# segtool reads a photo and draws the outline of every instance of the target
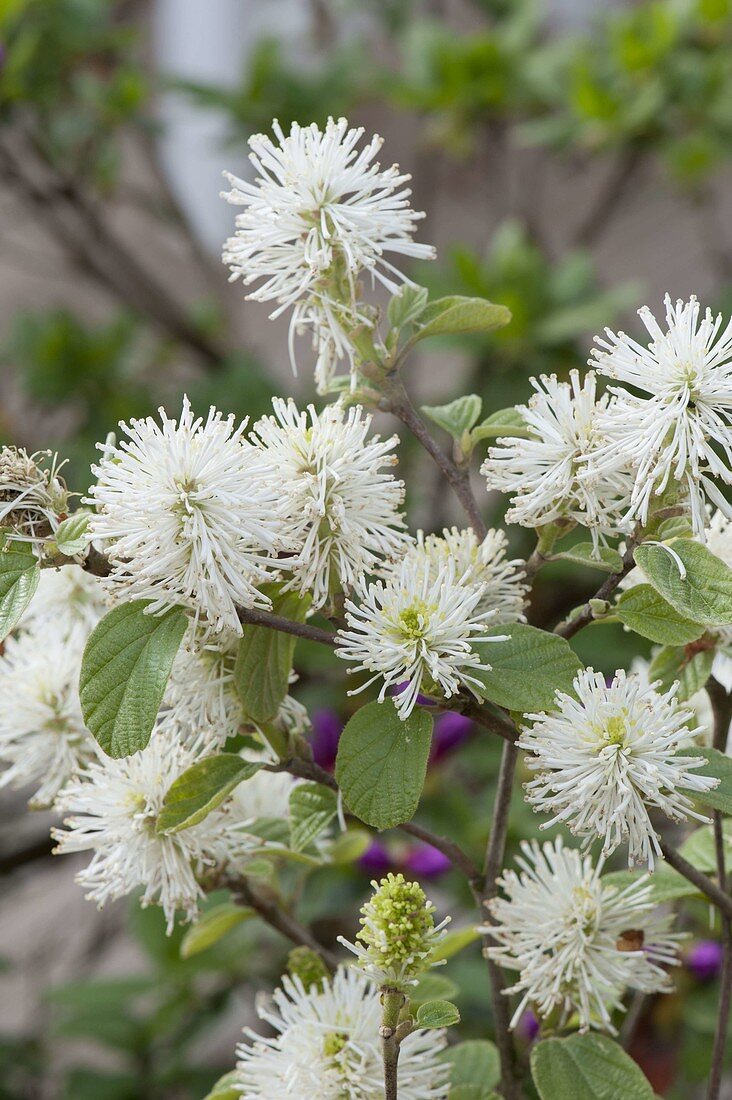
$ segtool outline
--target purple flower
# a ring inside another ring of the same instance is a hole
[[[431,761],[433,762],[448,754],[470,737],[473,730],[472,722],[464,716],[456,713],[445,713],[438,718],[435,724],[431,753]]]
[[[339,740],[343,727],[343,723],[339,715],[331,709],[322,709],[314,712],[312,718],[312,727],[311,742],[314,761],[320,766],[331,771],[335,762]]]
[[[723,947],[717,940],[699,940],[691,947],[686,955],[686,966],[699,981],[708,981],[714,979],[721,969],[723,957]]]
[[[522,1015],[518,1023],[517,1031],[520,1036],[528,1042],[533,1042],[538,1036],[540,1029],[539,1021],[536,1015],[528,1008]]]
[[[411,848],[404,860],[404,867],[417,876],[423,878],[435,878],[447,872],[451,867],[450,861],[444,854],[434,847],[428,844],[418,844]]]
[[[377,875],[388,871],[393,865],[393,861],[388,850],[384,844],[374,839],[358,861],[360,868],[370,874]]]

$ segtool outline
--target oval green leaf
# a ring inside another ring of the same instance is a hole
[[[412,342],[440,335],[476,334],[489,332],[508,324],[511,319],[511,312],[507,307],[492,303],[485,299],[459,296],[449,296],[430,302],[421,313],[419,317],[419,327],[412,338]]]
[[[447,1062],[451,1065],[450,1083],[452,1087],[470,1087],[478,1090],[477,1095],[482,1100],[486,1100],[500,1080],[500,1062],[497,1048],[492,1042],[484,1040],[468,1040],[450,1047],[442,1053],[441,1060]]]
[[[639,584],[622,593],[613,610],[613,614],[632,631],[654,642],[664,645],[684,645],[699,638],[704,632],[705,627],[681,615],[650,584]]]
[[[691,539],[676,539],[666,548],[660,545],[640,545],[634,552],[635,561],[643,570],[653,588],[682,616],[694,622],[709,626],[732,625],[732,570],[705,547]],[[685,577],[681,572],[671,550],[683,562]]]
[[[88,639],[82,661],[79,690],[81,709],[87,726],[105,752],[115,758],[125,757],[148,744],[173,663],[188,622],[185,612],[175,608],[158,617],[144,613],[150,601],[134,601],[114,608],[95,627]]]
[[[235,687],[241,700],[245,715],[256,723],[263,723],[275,717],[287,693],[296,640],[294,636],[267,627],[257,626],[245,626],[239,645],[234,672]],[[272,590],[273,610],[278,614],[293,621],[304,622],[309,605],[309,599],[300,597],[297,593],[280,594]]]
[[[373,702],[361,708],[348,722],[341,735],[336,762],[335,773],[346,807],[364,822],[380,830],[391,828],[410,820],[417,808],[424,783],[431,742],[432,717],[425,711],[417,707],[405,722],[401,721],[390,698],[383,703]]]
[[[175,780],[167,792],[157,822],[157,830],[162,833],[176,833],[199,823],[214,809],[222,803],[239,784],[252,776],[264,766],[261,762],[248,761],[234,753],[221,753],[196,762]]]
[[[520,411],[515,407],[508,407],[492,414],[472,429],[471,436],[474,443],[487,438],[499,438],[512,437],[529,438],[531,433]]]
[[[435,1029],[453,1026],[460,1022],[460,1012],[452,1002],[444,1000],[432,1000],[419,1005],[416,1016],[416,1027],[423,1029]]]
[[[422,406],[422,412],[432,421],[449,433],[455,440],[460,440],[464,433],[472,428],[481,413],[482,401],[478,395],[471,394],[459,398],[445,406]]]
[[[232,902],[224,902],[204,912],[194,924],[186,930],[181,942],[180,951],[181,957],[185,959],[190,958],[214,945],[235,927],[255,916],[255,911],[251,908],[239,906]]]
[[[650,1084],[638,1066],[617,1043],[604,1036],[590,1033],[572,1035],[566,1038],[548,1038],[536,1044],[531,1052],[531,1069],[534,1082],[542,1100],[619,1100],[653,1100],[654,1094]]]
[[[331,789],[317,782],[304,782],[296,785],[291,792],[289,800],[290,820],[290,842],[292,850],[299,852],[306,848],[330,823],[337,813],[337,796]]]
[[[30,549],[19,544],[12,543],[0,549],[0,642],[4,639],[17,625],[36,591],[39,582],[40,572],[39,563]]]
[[[674,682],[678,682],[679,686],[676,697],[679,701],[687,700],[704,687],[711,673],[716,653],[714,649],[707,649],[692,653],[681,647],[663,647],[654,656],[649,667],[648,674],[651,681],[660,681],[662,689],[667,690]]]
[[[82,552],[92,539],[89,530],[91,514],[83,510],[79,510],[61,523],[55,532],[54,541],[60,553],[67,556],[73,556]]]
[[[492,666],[490,671],[476,671],[475,675],[482,682],[485,698],[511,711],[522,713],[547,710],[554,706],[556,689],[571,694],[574,677],[584,667],[566,640],[558,636],[528,625],[511,623],[505,626],[491,628],[485,633],[496,635],[509,634],[508,641],[476,643],[472,647],[480,656],[482,661]]]

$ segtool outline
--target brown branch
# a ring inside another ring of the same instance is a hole
[[[321,944],[307,927],[303,925],[281,907],[274,899],[266,897],[254,888],[250,880],[244,876],[229,884],[235,899],[255,910],[264,921],[296,945],[303,945],[318,953],[329,968],[335,970],[340,961],[337,955]]]
[[[588,247],[595,243],[610,222],[612,217],[621,204],[629,188],[634,181],[643,161],[644,150],[641,145],[631,145],[620,153],[601,186],[594,202],[573,235],[573,246]]]
[[[621,570],[608,576],[592,598],[592,601],[608,601],[615,592],[620,583],[635,566],[634,551],[638,544],[632,537],[623,557],[623,566]],[[580,610],[565,619],[554,628],[554,632],[568,640],[595,619],[595,614],[591,601],[587,601]]]
[[[518,757],[518,747],[514,744],[506,744],[503,750],[494,805],[492,825],[486,852],[485,867],[485,886],[480,900],[482,907],[499,892],[497,880],[503,864],[515,773]],[[495,1027],[496,1043],[499,1052],[501,1069],[501,1088],[505,1100],[517,1100],[522,1095],[516,1069],[516,1055],[510,1025],[510,1006],[504,991],[506,983],[500,966],[486,955],[491,987],[491,998]],[[484,949],[491,946],[490,932],[483,935]],[[487,912],[487,921],[491,924],[491,913]]]
[[[720,995],[707,1094],[707,1100],[718,1100],[721,1087],[726,1044],[732,1000],[732,920],[723,914],[721,918],[723,950],[723,960],[720,984]],[[713,729],[713,746],[721,752],[725,751],[732,705],[730,697],[719,682],[712,677],[707,687],[713,709],[714,720]],[[723,832],[722,814],[717,810],[713,810],[713,825],[718,884],[720,889],[727,894],[728,878],[726,868],[726,843]]]
[[[390,379],[385,391],[386,397],[380,407],[396,416],[411,432],[437,465],[454,491],[479,539],[485,538],[487,530],[471,488],[469,471],[468,467],[459,467],[440,447],[432,437],[426,425],[414,407],[400,379],[396,375]]]
[[[74,261],[116,297],[150,320],[179,343],[188,347],[210,367],[219,368],[226,351],[190,322],[181,306],[171,295],[166,285],[144,267],[106,221],[100,210],[73,180],[66,178],[45,156],[32,134],[21,134],[18,126],[0,142],[0,165],[7,179]]]
[[[254,608],[244,608],[237,606],[237,616],[242,624],[269,627],[273,629],[290,635],[333,647],[336,640],[336,634],[326,630],[291,620],[279,615]]]
[[[413,836],[439,850],[449,859],[453,866],[464,874],[473,888],[482,888],[483,876],[478,868],[458,844],[446,837],[436,834],[424,827],[411,822],[406,822],[398,826],[399,830]],[[277,772],[286,771],[297,777],[320,783],[336,792],[340,789],[333,775],[312,761],[296,757],[267,766],[267,770]]]
[[[726,918],[732,919],[732,899],[711,879],[692,865],[672,847],[660,837],[660,846],[662,854],[667,863],[690,882],[714,904]]]

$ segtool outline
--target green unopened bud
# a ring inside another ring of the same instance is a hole
[[[293,949],[288,956],[287,969],[292,976],[299,978],[306,990],[316,987],[321,988],[328,978],[328,971],[321,957],[313,950],[304,946],[300,946]]]
[[[361,928],[356,937],[362,944],[352,945],[341,939],[359,958],[360,964],[365,973],[381,986],[399,990],[415,983],[419,974],[431,966],[430,956],[443,936],[449,917],[437,927],[434,922],[435,909],[418,883],[406,881],[402,874],[390,874],[379,883],[373,882],[374,896],[362,907]]]

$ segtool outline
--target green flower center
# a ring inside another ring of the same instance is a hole
[[[419,602],[401,612],[399,616],[399,626],[402,634],[407,638],[414,641],[422,639],[427,634],[428,625],[429,609],[425,603]]]
[[[326,1035],[323,1041],[323,1053],[326,1058],[333,1059],[344,1049],[348,1042],[348,1038],[346,1034],[342,1032],[331,1032]]]
[[[606,744],[611,745],[621,746],[625,744],[628,730],[625,719],[618,715],[608,719],[605,732],[605,740]]]

